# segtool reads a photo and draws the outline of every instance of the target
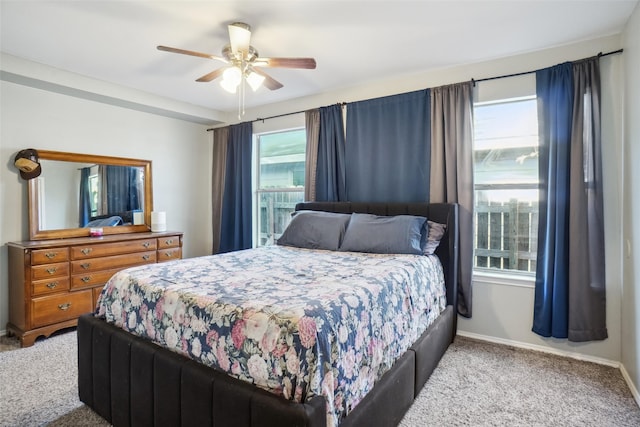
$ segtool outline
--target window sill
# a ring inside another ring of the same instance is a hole
[[[474,269],[473,271],[472,280],[473,284],[484,284],[534,288],[535,286],[535,277],[534,275],[505,272],[496,272],[486,269]]]

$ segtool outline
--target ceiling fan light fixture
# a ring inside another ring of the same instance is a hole
[[[236,93],[237,87],[241,83],[242,77],[242,72],[237,66],[233,66],[226,69],[223,73],[223,78],[220,83],[223,88],[228,92],[232,93]]]
[[[235,54],[239,51],[244,52],[248,52],[250,46],[251,32],[251,27],[247,24],[239,22],[234,22],[228,26],[228,30],[230,39],[232,52]]]
[[[220,86],[226,91],[230,93],[235,94],[237,90],[238,85],[237,84],[233,84],[228,81],[224,79],[220,81]]]
[[[247,82],[254,92],[257,91],[260,86],[261,86],[265,79],[265,77],[253,71],[250,71],[246,78]]]

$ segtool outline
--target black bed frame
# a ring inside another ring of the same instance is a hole
[[[79,318],[77,330],[79,394],[81,400],[114,426],[223,426],[244,427],[291,426],[326,427],[326,413],[324,397],[316,396],[306,403],[292,402],[263,390],[126,332],[88,313]],[[398,424],[429,377],[456,334],[456,324],[458,257],[458,206],[454,204],[401,204],[326,202],[305,202],[297,205],[296,210],[306,209],[348,213],[353,212],[392,215],[408,214],[425,216],[431,220],[447,224],[447,230],[436,252],[443,263],[447,288],[447,308],[413,345],[380,380],[372,390],[342,422],[341,427],[364,426],[394,426]]]

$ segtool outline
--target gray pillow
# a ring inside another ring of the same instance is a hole
[[[280,238],[276,241],[278,245],[287,246],[292,246],[309,249],[338,250],[351,216],[350,214],[345,214],[316,211],[307,211],[304,210],[295,212],[292,219]]]
[[[437,248],[446,230],[446,224],[439,223],[428,220],[427,222],[428,226],[428,234],[426,242],[424,246],[424,254],[429,255],[433,254]]]
[[[381,216],[353,213],[339,251],[347,251],[392,254],[423,254],[425,217],[407,215],[389,216]]]

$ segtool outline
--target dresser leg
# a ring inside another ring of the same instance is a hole
[[[53,333],[63,329],[74,327],[77,325],[77,319],[72,319],[72,320],[27,331],[23,331],[11,324],[7,324],[7,335],[15,335],[19,340],[22,348],[33,346],[38,337],[43,337],[48,338]]]

